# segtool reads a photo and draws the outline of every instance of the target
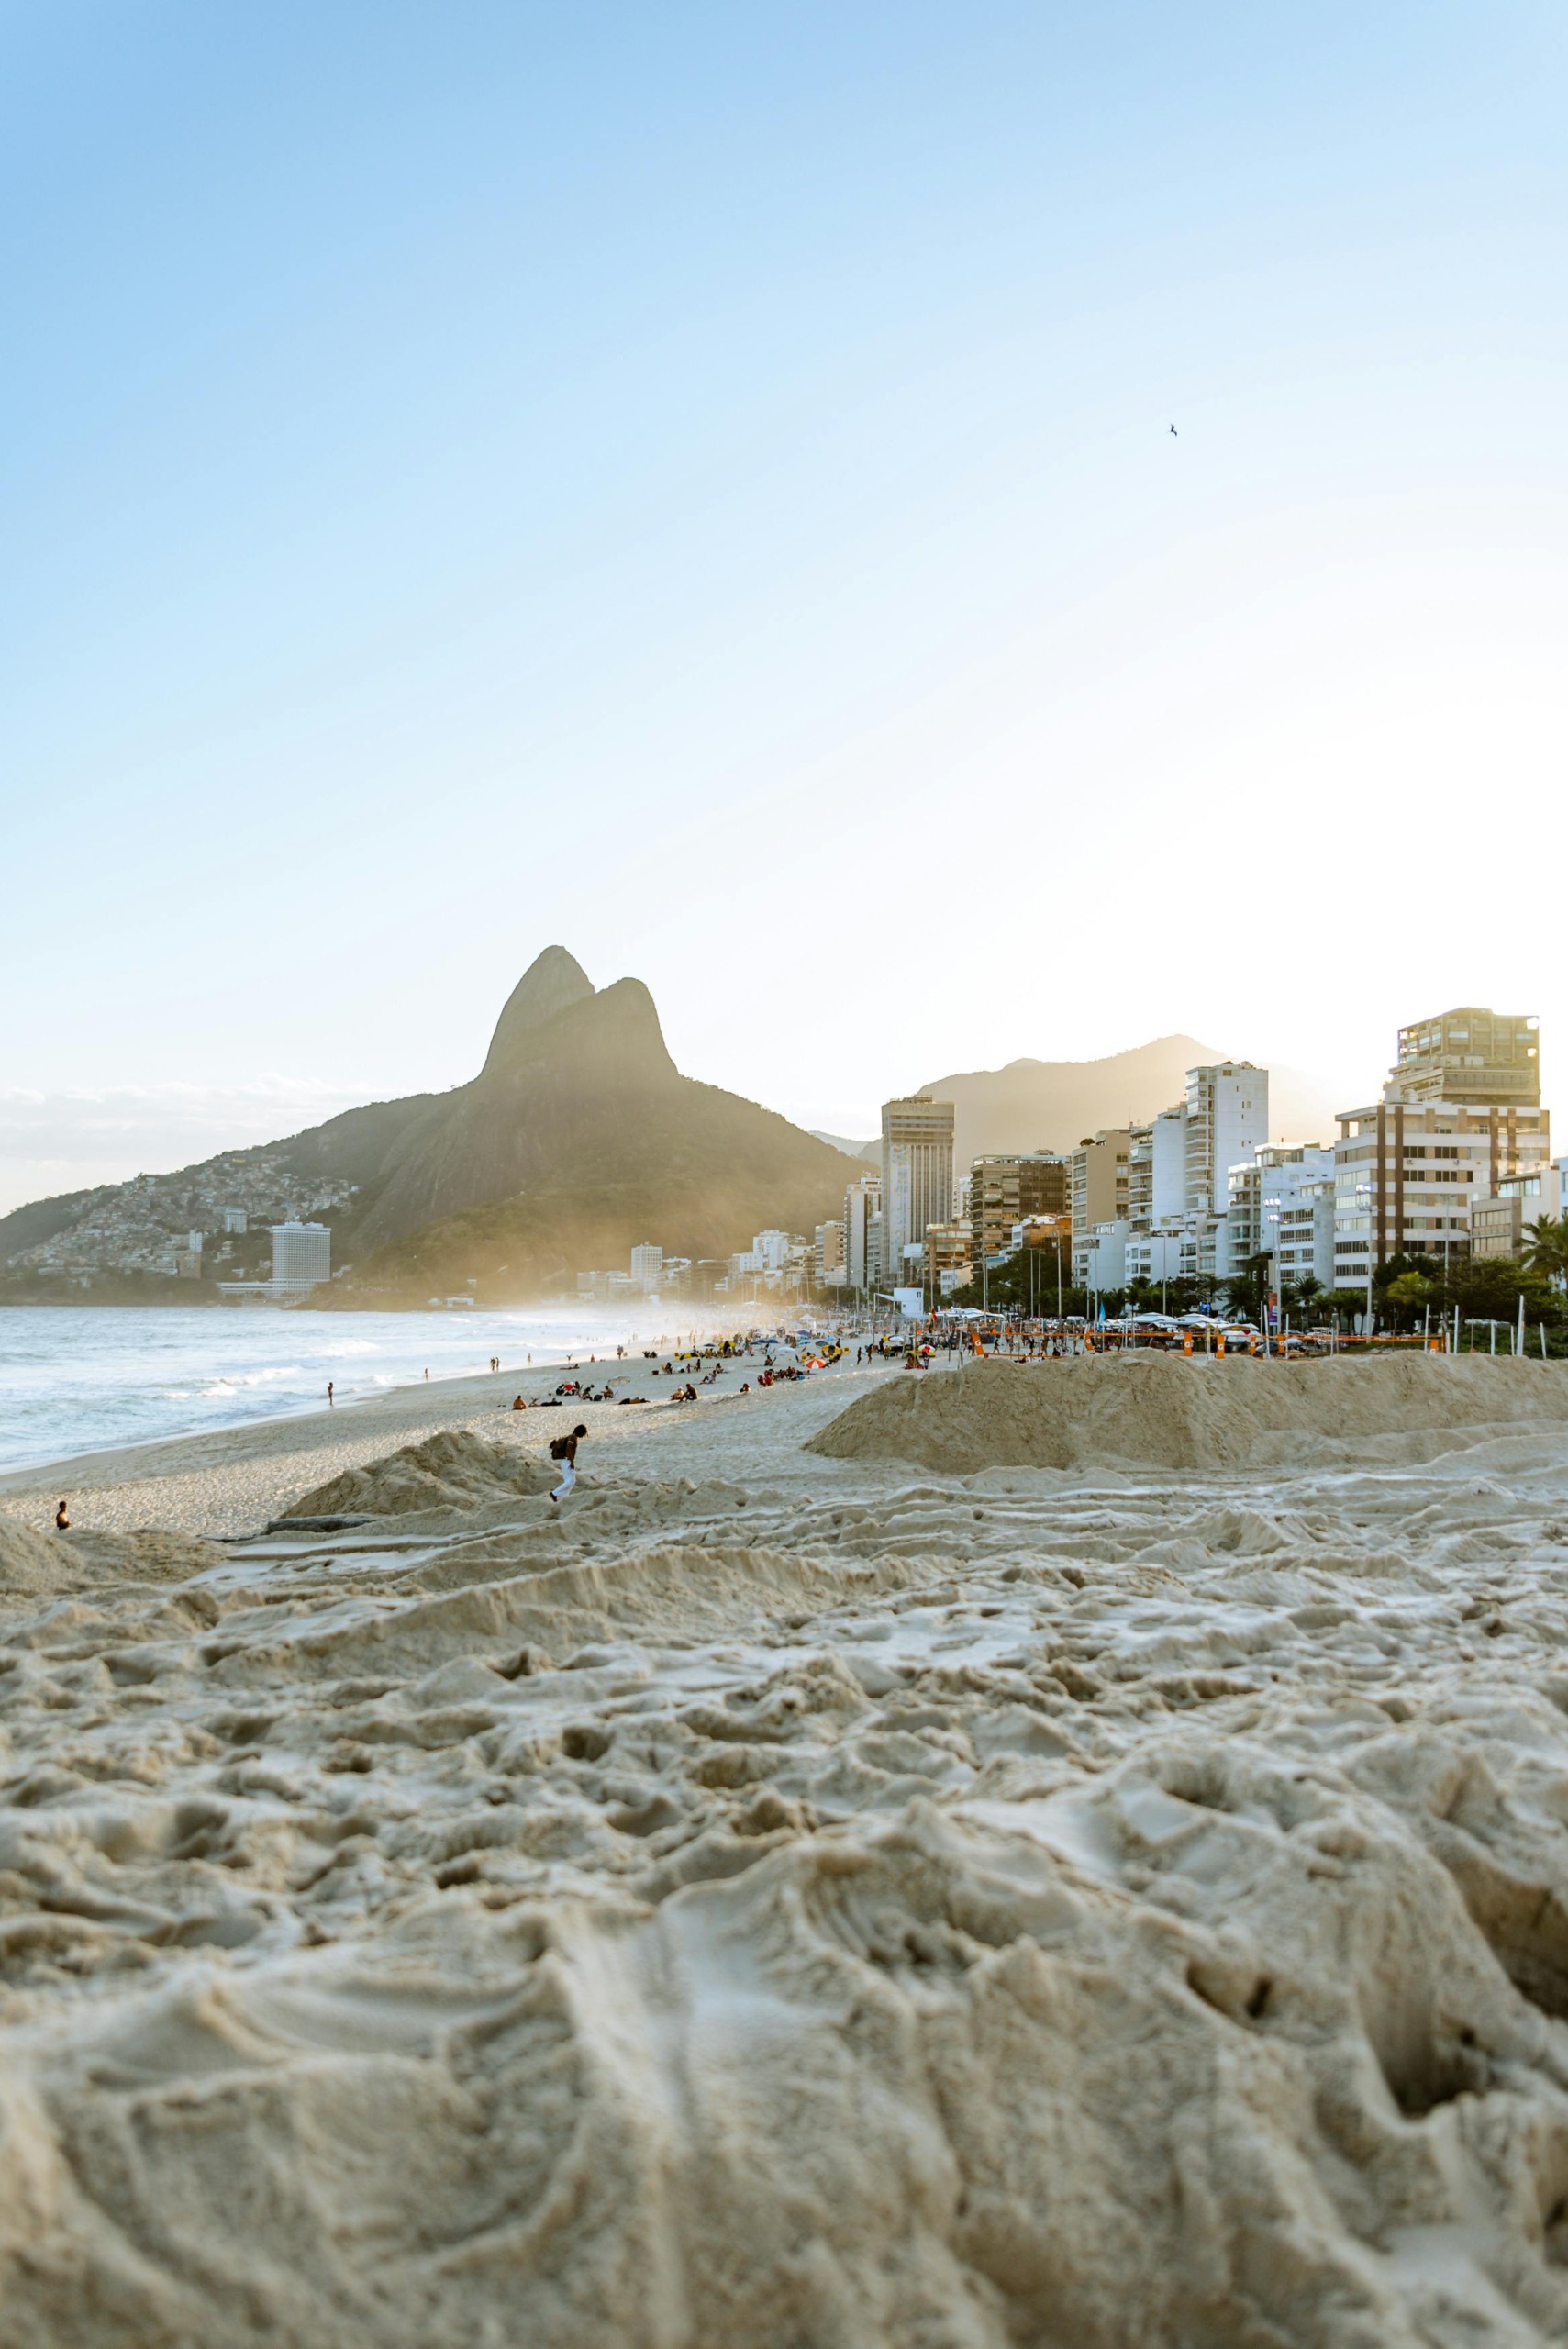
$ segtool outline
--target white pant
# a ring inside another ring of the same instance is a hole
[[[551,1495],[552,1498],[558,1499],[573,1489],[575,1480],[575,1469],[574,1463],[569,1460],[562,1464],[561,1483]]]

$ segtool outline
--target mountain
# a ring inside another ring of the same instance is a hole
[[[334,1302],[408,1301],[478,1283],[481,1296],[521,1298],[585,1268],[625,1267],[630,1246],[647,1240],[690,1258],[727,1256],[770,1226],[803,1232],[841,1209],[848,1163],[840,1152],[758,1105],[681,1074],[669,1054],[648,988],[630,977],[598,991],[566,950],[553,945],[539,956],[504,1006],[480,1074],[462,1087],[353,1109],[280,1142],[227,1154],[195,1167],[22,1208],[0,1220],[0,1262],[9,1280],[167,1279],[170,1289],[188,1230],[222,1233],[225,1208],[243,1208],[255,1227],[295,1211],[332,1223],[334,1263],[354,1267],[333,1289]],[[218,1242],[203,1258],[210,1275],[248,1276],[262,1269],[263,1230]]]
[[[862,1142],[817,1130],[810,1130],[816,1139],[853,1161],[871,1166],[881,1166],[880,1144],[876,1138]]]
[[[1143,1120],[1184,1098],[1186,1069],[1227,1056],[1193,1038],[1177,1034],[1098,1060],[1081,1062],[1014,1061],[1000,1069],[952,1074],[920,1085],[919,1091],[955,1104],[955,1165],[966,1169],[974,1156],[1029,1150],[1067,1151],[1095,1130]],[[1311,1081],[1296,1071],[1270,1069],[1272,1138],[1296,1141],[1334,1139],[1333,1104]]]
[[[763,1227],[805,1230],[840,1209],[847,1169],[840,1152],[756,1104],[681,1074],[667,1050],[653,1001],[643,983],[628,977],[597,992],[570,955],[553,947],[539,959],[505,1007],[480,1076],[422,1109],[403,1132],[356,1230],[356,1290],[388,1282],[439,1288],[444,1282],[548,1279],[572,1267],[621,1265],[637,1241],[656,1240],[671,1253],[698,1258],[727,1255]]]

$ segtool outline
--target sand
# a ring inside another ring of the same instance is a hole
[[[510,1408],[517,1393],[537,1406],[565,1375],[600,1381],[607,1375],[620,1389],[658,1397],[665,1382],[647,1379],[648,1364],[598,1363],[569,1374],[558,1364],[534,1370],[422,1383],[329,1409],[80,1456],[74,1460],[0,1474],[0,1518],[47,1526],[61,1495],[69,1497],[73,1523],[123,1531],[150,1523],[203,1535],[227,1535],[251,1530],[289,1507],[303,1492],[440,1431],[460,1430],[497,1441],[514,1442],[527,1416]],[[656,1398],[646,1410],[623,1405],[581,1407],[596,1421],[642,1419],[665,1408]],[[552,1409],[537,1429],[560,1424],[560,1413]]]
[[[1347,1355],[1287,1363],[1255,1358],[1195,1360],[1150,1352],[1076,1360],[975,1362],[955,1376],[904,1378],[879,1387],[814,1440],[811,1449],[828,1457],[896,1459],[960,1474],[993,1464],[1063,1468],[1095,1463],[1236,1470],[1297,1462],[1319,1466],[1373,1459],[1416,1460],[1453,1447],[1460,1430],[1479,1436],[1497,1422],[1568,1421],[1568,1376],[1560,1364],[1410,1353],[1369,1360]]]
[[[253,1530],[182,1579],[0,1596],[0,2343],[528,2349],[1500,2349],[1568,2335],[1568,1429],[1551,1369],[1231,1364],[1088,1365],[829,1375],[695,1410],[591,1411],[578,1493],[558,1508],[534,1488],[559,1413],[488,1425],[358,1481],[359,1508]],[[106,1510],[206,1479],[210,1533],[262,1456],[213,1457],[97,1486]],[[889,1431],[945,1443],[955,1429],[972,1474],[889,1455]],[[1066,1460],[974,1466],[986,1444],[1066,1444]],[[1173,1465],[1173,1446],[1243,1447]]]

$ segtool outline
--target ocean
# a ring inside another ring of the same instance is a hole
[[[0,1308],[0,1473],[98,1450],[324,1408],[328,1379],[340,1403],[416,1381],[484,1374],[493,1354],[509,1369],[594,1353],[613,1355],[617,1344],[674,1337],[685,1327],[679,1306],[649,1302],[638,1319],[609,1308],[355,1314],[268,1308]]]

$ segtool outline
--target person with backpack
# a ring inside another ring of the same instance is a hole
[[[575,1481],[575,1461],[578,1442],[588,1431],[585,1425],[579,1423],[570,1433],[553,1439],[550,1445],[550,1455],[552,1460],[563,1464],[561,1483],[550,1495],[551,1502],[557,1502],[573,1488]]]

